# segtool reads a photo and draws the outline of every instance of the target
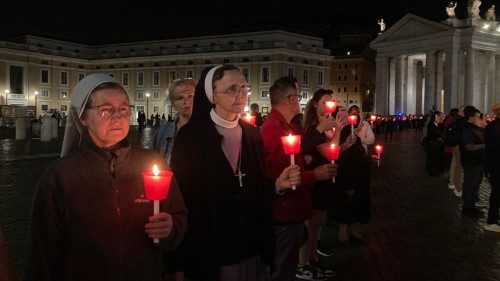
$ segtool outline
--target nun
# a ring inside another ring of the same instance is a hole
[[[276,194],[300,183],[300,172],[298,166],[294,165],[286,168],[275,182],[267,182],[265,175],[264,153],[263,142],[258,128],[238,118],[245,108],[250,88],[239,68],[232,65],[220,65],[203,70],[195,92],[193,111],[190,121],[179,130],[174,146],[171,161],[172,170],[176,176],[188,210],[188,229],[181,245],[181,254],[183,258],[183,269],[186,280],[267,280],[269,269],[273,269],[275,243],[271,207],[271,201]]]
[[[26,274],[27,280],[162,280],[162,251],[175,248],[181,241],[186,229],[187,212],[180,192],[174,178],[166,200],[161,201],[159,214],[153,216],[153,202],[145,199],[141,171],[151,170],[156,163],[162,171],[169,168],[161,155],[149,150],[132,148],[127,138],[132,107],[126,92],[116,80],[105,74],[91,74],[79,82],[73,91],[70,111],[64,137],[61,158],[49,165],[39,181],[35,191],[31,212],[30,241]],[[153,239],[160,239],[156,245]]]

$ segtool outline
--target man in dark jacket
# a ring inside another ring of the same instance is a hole
[[[500,155],[500,103],[496,103],[492,108],[495,116],[495,120],[487,125],[485,134],[486,144],[486,153],[487,157],[486,164],[486,170],[490,177],[491,189],[489,206],[488,217],[485,227],[486,230],[497,232],[500,232],[499,207],[500,209],[500,169],[499,165]]]
[[[476,109],[474,110],[465,110],[464,112],[467,122],[460,132],[460,139],[459,144],[461,156],[461,161],[464,171],[463,196],[463,201],[462,214],[471,217],[480,217],[485,214],[480,209],[476,208],[475,204],[478,199],[477,193],[483,177],[484,167],[485,150],[484,137],[476,124],[480,121],[480,112]]]

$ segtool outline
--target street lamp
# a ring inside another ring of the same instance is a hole
[[[147,99],[146,114],[147,118],[149,118],[149,101],[150,93],[147,93],[145,94]]]
[[[5,105],[7,105],[8,93],[9,95],[10,91],[9,89],[5,89],[4,93],[5,91]]]
[[[38,117],[37,112],[37,99],[39,92],[35,90],[34,92],[35,98],[35,118],[36,118]]]

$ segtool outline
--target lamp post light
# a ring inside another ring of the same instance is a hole
[[[36,118],[38,117],[37,112],[37,99],[39,92],[35,90],[34,92],[35,98],[35,118]]]
[[[8,89],[6,89],[4,90],[5,94],[5,105],[7,105],[8,95],[10,92],[10,90]]]
[[[150,93],[147,93],[145,94],[147,99],[146,111],[146,115],[147,117],[145,118],[149,118],[149,101]]]

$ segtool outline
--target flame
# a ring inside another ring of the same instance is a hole
[[[290,144],[294,144],[295,142],[295,135],[294,137],[291,133],[285,138],[287,138],[287,142]]]
[[[333,151],[335,149],[335,145],[333,142],[330,146]]]
[[[376,145],[375,147],[377,152],[380,152],[382,147],[380,145]]]
[[[156,176],[160,175],[159,174],[159,169],[157,165],[155,163],[153,169],[153,174]]]

